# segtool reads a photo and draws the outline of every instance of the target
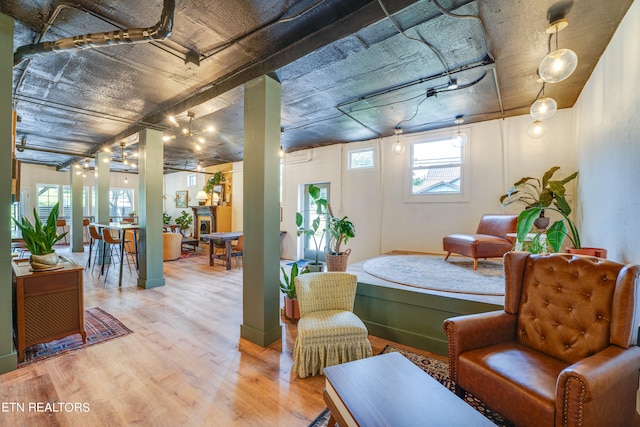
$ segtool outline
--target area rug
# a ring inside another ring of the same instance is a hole
[[[183,259],[193,257],[198,257],[204,255],[204,252],[197,252],[190,250],[186,251],[183,251],[180,257],[180,259]]]
[[[449,377],[448,362],[435,358],[416,353],[389,345],[387,345],[380,354],[395,352],[399,352],[412,362],[447,388],[453,393],[455,384]],[[516,427],[511,423],[499,414],[486,407],[484,403],[467,392],[464,401],[498,426],[507,427]],[[308,427],[326,427],[330,416],[329,410],[325,409]]]
[[[62,339],[40,344],[36,344],[25,349],[25,361],[18,364],[19,368],[48,358],[86,347],[122,336],[132,332],[116,318],[99,308],[87,308],[84,315],[86,336],[86,343],[82,343],[82,338],[80,334],[71,335]]]
[[[501,261],[485,260],[480,261],[477,270],[473,271],[473,259],[455,257],[445,261],[443,256],[420,255],[389,255],[374,258],[365,262],[362,267],[366,273],[385,280],[405,285],[427,289],[449,292],[488,295],[504,295],[504,268]]]

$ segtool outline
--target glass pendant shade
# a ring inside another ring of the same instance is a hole
[[[458,130],[452,137],[451,139],[451,143],[454,147],[459,148],[464,147],[467,143],[468,139],[466,134],[465,133]]]
[[[527,133],[531,138],[539,138],[543,136],[546,132],[546,126],[542,121],[538,120],[535,120],[529,127]]]
[[[536,100],[532,105],[530,109],[530,114],[534,119],[539,120],[544,120],[551,117],[556,113],[557,109],[557,105],[556,101],[552,98],[548,97],[543,97]]]
[[[578,62],[578,58],[575,52],[569,49],[559,49],[547,54],[540,64],[538,71],[541,78],[548,83],[554,83],[562,81],[569,77],[576,69]]]
[[[405,148],[404,144],[400,141],[400,136],[402,133],[402,129],[398,128],[397,127],[394,131],[394,132],[396,136],[396,140],[392,146],[392,152],[395,154],[399,155],[405,152]]]

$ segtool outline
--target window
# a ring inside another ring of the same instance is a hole
[[[348,171],[358,170],[371,169],[375,168],[375,151],[374,147],[365,148],[353,150],[349,150],[347,153],[347,157]]]
[[[45,221],[50,213],[55,204],[59,202],[59,185],[40,184],[36,184],[36,206],[38,215],[41,220]]]
[[[428,202],[465,201],[468,197],[468,182],[464,179],[468,176],[469,156],[468,144],[464,147],[454,147],[451,142],[451,135],[440,133],[440,135],[428,140],[422,138],[411,143],[409,153],[409,172],[408,177],[410,190],[408,192],[409,196],[407,201],[415,201]]]
[[[190,187],[195,187],[197,184],[197,179],[196,174],[188,174],[187,177],[187,186]]]
[[[305,259],[314,260],[318,255],[318,261],[325,262],[325,258],[324,254],[327,243],[327,237],[324,231],[325,226],[321,223],[315,236],[315,239],[311,236],[304,234],[303,250]],[[303,227],[308,229],[311,228],[312,223],[318,216],[316,213],[317,209],[315,201],[308,193],[310,183],[304,186],[303,213],[304,222]],[[320,189],[320,196],[330,202],[330,183],[319,183],[314,185]],[[320,247],[316,249],[316,243]]]
[[[61,216],[65,218],[71,218],[71,187],[68,185],[63,185],[62,188],[62,209]]]
[[[125,189],[111,188],[109,192],[109,216],[115,218],[128,216],[130,212],[134,210],[134,193],[133,189]]]

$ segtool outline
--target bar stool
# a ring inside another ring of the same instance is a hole
[[[89,247],[89,255],[87,263],[85,270],[91,267],[91,259],[94,242],[96,242],[96,247],[93,264],[95,265],[92,267],[92,271],[95,266],[96,260],[98,256],[99,252],[98,246],[103,240],[102,236],[98,231],[95,226],[89,225],[87,227],[90,238]]]
[[[125,251],[125,254],[121,254],[122,240],[123,239],[114,237],[111,233],[111,230],[107,228],[102,228],[102,235],[104,243],[108,245],[109,249],[109,264],[105,273],[105,282],[107,277],[109,269],[112,265],[112,261],[114,258],[114,245],[115,247],[115,255],[119,257],[120,262],[125,262],[123,261],[128,260],[127,264],[130,272],[131,272],[131,261],[130,254]],[[106,247],[105,249],[105,255],[106,253]]]
[[[57,220],[56,224],[57,228],[62,228],[62,231],[59,233],[57,234],[61,234],[65,232],[66,231],[65,228],[67,224],[65,219],[57,219]],[[67,239],[67,235],[65,235],[64,238],[65,243],[68,243]]]
[[[88,227],[90,223],[89,219],[85,218],[84,220],[83,218],[83,243],[89,241],[90,237]]]

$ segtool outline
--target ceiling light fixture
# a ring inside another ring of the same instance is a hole
[[[558,32],[562,30],[568,26],[568,21],[563,17],[550,23],[545,32],[551,34],[555,34],[556,50],[547,54],[540,64],[538,70],[540,76],[546,83],[556,83],[567,79],[576,69],[578,62],[578,58],[575,52],[570,49],[558,49]]]
[[[458,87],[458,85],[457,78],[453,77],[451,77],[449,82],[448,89],[450,90],[457,89]]]
[[[279,157],[282,158],[284,158],[285,153],[283,148],[281,144],[280,146],[279,153]]]
[[[468,138],[466,133],[460,131],[460,125],[464,123],[464,118],[462,115],[458,115],[454,121],[454,122],[458,127],[457,131],[451,138],[451,144],[455,147],[460,148],[465,146],[468,142]]]
[[[551,117],[556,114],[557,108],[557,104],[554,99],[549,97],[544,96],[539,98],[531,105],[530,110],[530,114],[534,119],[539,120],[544,120]]]
[[[190,138],[196,152],[201,151],[202,147],[206,141],[204,137],[198,135],[193,129],[193,121],[195,118],[195,113],[191,111],[187,111],[187,116],[189,119],[187,126],[181,129],[182,134]],[[177,118],[173,116],[169,116],[169,120],[175,127],[180,127]],[[162,137],[164,141],[168,141],[175,138],[175,135],[166,135]],[[215,129],[212,125],[203,130],[203,132],[213,132]]]
[[[394,132],[396,136],[396,140],[392,146],[392,152],[395,154],[399,154],[397,155],[404,153],[405,149],[405,148],[404,144],[400,141],[400,136],[403,132],[401,128],[399,126],[395,128]]]
[[[529,127],[527,131],[527,134],[532,138],[540,138],[545,135],[546,131],[546,126],[542,121],[538,120],[535,120]]]

